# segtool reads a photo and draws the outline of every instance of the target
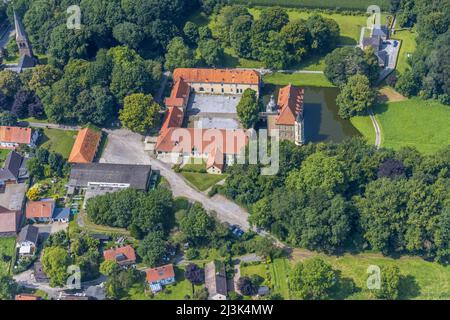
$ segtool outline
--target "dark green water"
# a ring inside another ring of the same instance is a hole
[[[336,105],[336,98],[339,92],[338,88],[328,88],[306,87],[305,90],[304,107],[305,129],[305,137],[307,142],[326,142],[331,141],[336,142],[340,142],[346,138],[360,135],[358,131],[353,126],[350,121],[341,119],[338,115],[338,109]],[[264,106],[266,106],[273,91],[276,99],[280,87],[266,84],[264,88],[264,97],[263,95]]]

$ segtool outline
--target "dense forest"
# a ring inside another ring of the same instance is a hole
[[[441,102],[448,105],[450,104],[450,80],[449,76],[450,64],[450,2],[446,0],[393,0],[394,5],[392,11],[397,13],[397,17],[399,26],[409,28],[414,27],[418,34],[417,41],[417,49],[410,59],[411,68],[402,75],[398,80],[396,87],[400,92],[407,96],[420,96],[428,99],[432,98],[437,99]]]
[[[280,149],[280,172],[275,176],[260,176],[261,167],[256,165],[236,165],[229,168],[229,176],[220,192],[250,209],[252,224],[267,230],[289,244],[329,253],[374,249],[387,255],[414,254],[446,264],[450,262],[450,147],[434,155],[424,156],[413,149],[407,148],[396,151],[368,146],[362,139],[351,139],[339,144],[310,144],[300,148],[289,142],[282,142]]]

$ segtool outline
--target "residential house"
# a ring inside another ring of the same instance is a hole
[[[84,128],[78,132],[78,134],[70,154],[68,161],[70,163],[91,163],[94,159],[99,145],[101,140],[102,135],[101,131],[94,130],[89,128]]]
[[[383,42],[389,39],[389,31],[388,27],[384,25],[380,26],[381,25],[377,25],[370,29],[370,36],[363,38],[360,44],[363,50],[367,49],[368,47],[372,47],[376,56],[377,56],[379,66],[383,68],[387,65],[388,55],[383,46]]]
[[[259,72],[252,70],[230,69],[219,69],[197,68],[176,68],[173,73],[173,78],[176,84],[180,80],[188,84],[191,89],[197,93],[224,94],[242,94],[247,89],[253,89],[259,97],[261,81],[261,79]],[[176,86],[172,89],[176,91]]]
[[[20,211],[16,211],[10,210],[1,206],[0,207],[0,237],[7,237],[16,236],[18,230],[19,230],[22,218],[21,212]]]
[[[14,150],[21,145],[26,145],[31,147],[35,147],[38,139],[39,135],[38,131],[33,131],[33,129],[14,126],[0,126],[0,149],[9,149]]]
[[[29,176],[26,167],[26,163],[27,159],[26,159],[21,155],[15,151],[11,151],[8,155],[4,163],[4,167],[0,169],[0,182],[2,185],[11,184],[15,184],[24,182]]]
[[[205,265],[205,286],[208,290],[209,295],[208,300],[226,300],[228,292],[227,284],[227,280],[225,266],[222,262],[217,261],[213,261]]]
[[[19,294],[15,296],[15,300],[22,301],[34,301],[41,300],[41,297],[31,294]]]
[[[146,279],[152,292],[156,293],[162,290],[165,285],[168,285],[176,282],[175,278],[175,274],[173,264],[168,264],[160,267],[152,268],[146,270]]]
[[[70,221],[70,212],[71,214],[70,208],[55,208],[54,211],[52,218],[52,222],[56,222],[67,223]]]
[[[269,132],[272,136],[274,130],[278,130],[280,140],[289,140],[293,142],[297,145],[302,145],[305,143],[304,124],[304,119],[303,115],[304,111],[304,89],[294,86],[290,85],[284,87],[279,90],[278,99],[278,103],[274,104],[272,100],[267,109],[275,108],[272,110],[266,110],[270,113],[276,113],[272,115],[268,115],[268,126]]]
[[[36,222],[51,222],[55,210],[56,204],[54,199],[43,199],[39,201],[28,201],[26,205],[26,218],[32,220]]]
[[[108,164],[102,163],[76,163],[72,165],[68,186],[68,195],[73,194],[76,190],[85,192],[84,201],[85,205],[87,200],[93,197],[122,190],[128,188],[133,188],[138,190],[147,191],[149,187],[151,174],[151,166],[145,165]]]
[[[16,247],[19,251],[19,256],[33,256],[36,251],[38,241],[39,229],[32,225],[26,225],[20,232],[17,238]]]
[[[107,261],[115,261],[120,266],[125,267],[133,265],[136,263],[136,254],[134,248],[129,245],[121,247],[115,248],[114,248],[104,251],[103,256],[104,254],[104,259]]]

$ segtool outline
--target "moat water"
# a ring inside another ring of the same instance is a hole
[[[336,98],[339,93],[339,88],[329,88],[305,87],[304,107],[305,129],[305,137],[307,142],[329,142],[327,141],[340,142],[349,137],[361,135],[350,121],[341,119],[338,114],[338,108],[336,104]],[[275,86],[266,84],[264,88],[264,97],[263,95],[264,106],[266,106],[270,99],[270,95],[273,93],[276,100],[280,86]]]

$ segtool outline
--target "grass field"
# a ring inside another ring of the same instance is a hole
[[[408,66],[408,55],[413,53],[416,49],[417,44],[415,39],[417,35],[414,31],[402,30],[403,31],[398,31],[391,37],[394,39],[401,40],[402,42],[396,69],[400,74],[407,70]]]
[[[378,253],[346,254],[342,256],[331,256],[323,254],[318,254],[304,249],[294,249],[290,259],[284,258],[275,259],[272,263],[246,266],[241,266],[241,275],[249,275],[256,274],[266,279],[264,284],[267,284],[267,269],[269,271],[274,293],[280,294],[286,299],[290,298],[288,286],[289,274],[296,263],[319,256],[332,265],[337,272],[341,281],[338,286],[333,289],[333,299],[347,299],[356,300],[372,298],[370,292],[365,288],[368,275],[367,269],[371,264],[381,267],[394,264],[398,266],[403,277],[401,284],[401,299],[450,299],[450,266],[444,266],[415,257],[406,256],[396,259],[385,257]]]
[[[222,180],[227,176],[223,175],[219,175],[203,173],[193,172],[182,172],[183,177],[191,184],[196,188],[201,191],[205,191]]]
[[[363,136],[370,145],[375,144],[376,135],[375,134],[375,130],[369,116],[355,116],[350,119],[350,120],[352,124]]]
[[[52,151],[60,154],[67,159],[68,158],[74,143],[77,133],[76,131],[67,131],[56,129],[44,129],[44,136],[40,138],[40,142],[42,147],[46,148],[50,151]]]
[[[250,2],[254,5],[267,6],[276,6],[295,7],[318,8],[334,9],[339,8],[344,9],[365,11],[367,7],[373,4],[378,5],[383,10],[389,10],[389,0],[253,0]],[[230,0],[231,3],[248,5],[249,1],[243,0]]]
[[[298,86],[326,87],[335,87],[332,83],[328,81],[324,74],[311,74],[297,73],[293,74],[283,73],[274,73],[268,74],[263,76],[264,83],[278,85],[286,85],[290,84]]]
[[[8,257],[11,259],[8,261],[4,261],[0,258],[0,275],[5,275],[10,273],[10,267],[13,260],[14,262],[15,248],[15,237],[9,237],[7,238],[0,238],[0,257],[4,256]]]
[[[377,106],[374,110],[382,128],[382,146],[397,149],[406,146],[411,146],[415,147],[421,152],[427,154],[433,153],[441,148],[450,144],[450,108],[436,101],[430,100],[422,100],[418,98],[403,101],[386,103]]]

